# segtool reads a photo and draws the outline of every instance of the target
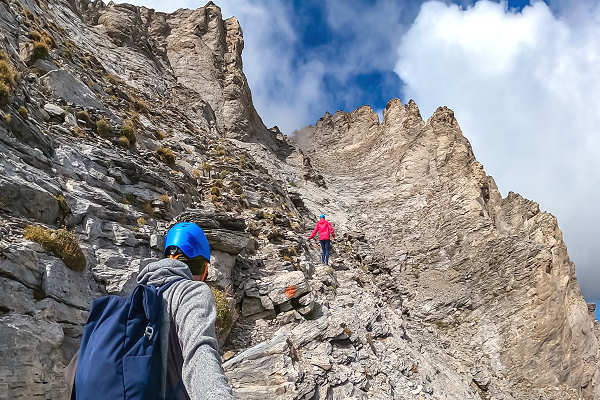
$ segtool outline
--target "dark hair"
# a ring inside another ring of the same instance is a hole
[[[175,246],[169,246],[164,253],[168,259],[171,256],[178,256],[177,260],[183,262],[189,266],[192,275],[203,275],[206,267],[209,262],[204,257],[200,256],[193,258],[188,258],[179,247]]]

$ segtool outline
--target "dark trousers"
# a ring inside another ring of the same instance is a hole
[[[328,265],[329,254],[330,248],[330,241],[329,239],[327,240],[320,240],[321,248],[322,249],[321,260],[322,263]]]

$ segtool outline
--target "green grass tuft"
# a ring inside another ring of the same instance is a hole
[[[105,137],[110,137],[111,135],[111,131],[107,121],[103,118],[101,118],[101,119],[97,121],[96,126],[97,131],[100,136]]]
[[[34,41],[33,48],[32,57],[32,61],[34,61],[40,59],[45,59],[48,57],[50,49],[49,48],[48,44],[44,41]]]

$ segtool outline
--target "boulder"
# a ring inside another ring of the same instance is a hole
[[[11,311],[21,313],[23,314],[32,312],[35,308],[35,301],[34,299],[35,295],[32,289],[29,288],[17,281],[5,278],[0,276],[0,310]]]
[[[246,317],[263,312],[264,308],[262,305],[260,298],[248,297],[247,296],[243,298],[242,305],[242,316]]]
[[[32,246],[42,251],[42,247],[36,244],[28,245],[19,244],[11,248],[3,250],[0,259],[0,275],[22,283],[28,287],[41,289],[43,270],[40,263],[38,252],[32,248]]]
[[[243,250],[252,248],[254,244],[249,233],[239,232],[223,229],[208,229],[204,231],[212,248],[233,255],[237,255]]]
[[[271,301],[276,305],[281,305],[292,299],[298,298],[312,291],[309,284],[306,280],[302,271],[292,271],[290,272],[282,273],[278,274],[269,281],[268,282],[269,291],[268,296]]]
[[[0,176],[0,199],[9,210],[15,215],[27,218],[44,224],[53,225],[57,223],[62,215],[62,211],[57,201],[52,194],[47,191],[34,182],[14,179],[8,180]]]
[[[38,126],[23,120],[17,112],[12,112],[10,121],[8,122],[4,119],[4,126],[0,123],[0,136],[7,136],[9,132],[19,141],[35,149],[39,149],[44,156],[49,157],[54,156],[54,144],[52,138],[42,133]]]
[[[44,105],[44,109],[48,114],[51,119],[56,120],[63,122],[65,118],[65,110],[60,107],[56,105],[51,103],[48,103]]]
[[[310,313],[314,308],[315,303],[314,302],[314,296],[312,292],[309,292],[303,296],[298,299],[298,303],[299,307],[298,306],[297,310],[301,315],[306,315]]]
[[[214,249],[211,253],[211,257],[208,274],[206,281],[214,283],[219,289],[224,289],[232,286],[232,272],[236,262],[236,257],[228,253],[225,253]]]

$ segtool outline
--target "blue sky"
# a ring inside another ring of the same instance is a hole
[[[398,97],[405,103],[412,98],[419,105],[423,118],[428,118],[438,106],[445,105],[453,109],[464,135],[470,140],[477,158],[494,178],[504,196],[511,190],[539,203],[542,209],[557,216],[571,259],[577,264],[577,276],[587,301],[600,301],[600,245],[600,111],[600,73],[600,0],[494,1],[485,0],[435,1],[411,0],[225,0],[219,3],[224,17],[237,16],[244,33],[244,70],[249,82],[255,106],[268,127],[276,125],[287,133],[314,123],[326,112],[351,111],[365,104],[380,113],[389,99]],[[169,12],[181,7],[196,8],[205,4],[189,0],[131,0],[136,4]]]
[[[358,31],[331,24],[328,20],[328,11],[333,12],[331,8],[342,4],[329,2],[330,7],[323,7],[324,2],[320,0],[295,0],[290,3],[290,13],[296,17],[291,20],[294,31],[300,36],[295,44],[296,62],[301,63],[312,57],[344,63],[344,51],[352,51],[352,46],[357,40],[356,36],[363,34],[362,29]],[[367,103],[377,110],[382,110],[390,99],[395,97],[406,98],[402,90],[403,83],[399,76],[393,72],[393,57],[386,62],[354,71],[343,79],[337,79],[334,73],[325,75],[323,80],[324,90],[331,95],[328,112],[339,110],[353,110]],[[415,0],[407,2],[395,2],[399,12],[383,21],[391,30],[400,27],[407,27],[416,17],[423,1]],[[376,1],[353,1],[353,8],[358,9],[364,8],[373,9],[386,2]],[[507,8],[520,11],[531,2],[527,0],[512,0],[507,2]],[[379,51],[389,51],[389,41],[378,46],[373,43],[375,53]],[[319,120],[324,110],[315,110],[311,116],[313,121]],[[470,6],[475,1],[458,1],[454,3],[464,6]],[[359,27],[369,30],[367,19],[363,27],[358,20]],[[352,96],[347,95],[348,90],[352,92]]]

